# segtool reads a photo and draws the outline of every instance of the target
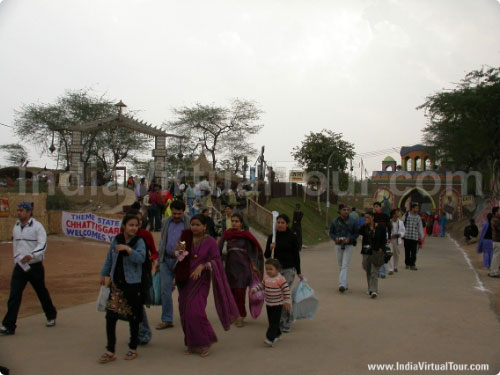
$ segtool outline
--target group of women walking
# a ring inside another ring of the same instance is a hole
[[[195,215],[190,220],[190,228],[183,231],[176,248],[175,254],[178,260],[174,270],[179,296],[178,301],[181,324],[184,334],[185,354],[198,353],[203,357],[208,356],[211,345],[217,341],[216,335],[207,317],[206,309],[209,292],[212,285],[217,314],[224,329],[228,330],[233,322],[238,327],[244,327],[244,320],[247,315],[246,306],[247,289],[257,288],[263,281],[264,257],[277,259],[281,264],[283,274],[290,286],[296,274],[301,278],[299,247],[298,240],[288,227],[289,219],[285,214],[278,217],[276,240],[269,236],[265,253],[253,235],[249,231],[243,230],[243,218],[238,212],[231,216],[231,228],[226,230],[218,242],[207,233],[207,218],[203,215]],[[125,356],[124,360],[132,360],[138,357],[137,349],[140,324],[145,318],[146,291],[144,287],[144,277],[154,266],[157,256],[157,252],[149,232],[141,230],[140,216],[135,213],[129,213],[123,219],[120,234],[116,236],[111,244],[101,271],[101,284],[105,284],[105,277],[111,278],[110,295],[107,305],[106,318],[107,350],[97,359],[101,363],[107,363],[115,360],[116,324],[119,319],[128,321],[130,328],[129,349]],[[256,319],[261,311],[264,301],[253,294],[249,294],[249,305],[251,316]],[[281,319],[284,332],[290,332],[290,313],[284,310]],[[225,267],[221,258],[225,257]]]

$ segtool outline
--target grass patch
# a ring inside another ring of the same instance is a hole
[[[318,211],[318,206],[316,201],[307,200],[304,203],[303,199],[295,197],[289,197],[285,198],[274,198],[265,206],[268,210],[286,214],[292,219],[294,210],[297,203],[301,204],[301,208],[304,214],[302,225],[303,245],[310,246],[330,241],[329,235],[325,229],[325,218],[326,208],[325,203],[321,203],[321,215]],[[337,216],[337,206],[330,205],[328,225],[330,225],[331,221],[335,217]]]

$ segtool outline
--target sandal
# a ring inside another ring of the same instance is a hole
[[[126,353],[126,357],[125,355],[124,360],[132,360],[137,358],[138,354],[139,353],[130,350]]]
[[[203,357],[207,357],[209,354],[209,347],[205,347],[201,349],[200,356]]]
[[[236,319],[235,324],[236,327],[240,328],[244,326],[244,318],[240,317]]]
[[[110,354],[107,352],[103,353],[98,359],[98,362],[102,364],[103,364],[116,360],[117,358],[114,354]]]

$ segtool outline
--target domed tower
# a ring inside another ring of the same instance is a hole
[[[388,170],[395,172],[396,170],[397,163],[396,162],[391,156],[387,156],[382,162],[382,171],[390,171]]]
[[[401,163],[403,171],[430,171],[434,170],[434,161],[431,153],[429,147],[421,144],[418,144],[413,146],[408,146],[402,147],[400,152],[401,158]]]

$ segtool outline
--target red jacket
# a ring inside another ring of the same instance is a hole
[[[146,251],[150,259],[154,260],[158,259],[159,255],[159,254],[155,245],[154,239],[151,232],[141,228],[139,228],[136,234],[136,236],[143,238],[145,242],[146,246]]]

